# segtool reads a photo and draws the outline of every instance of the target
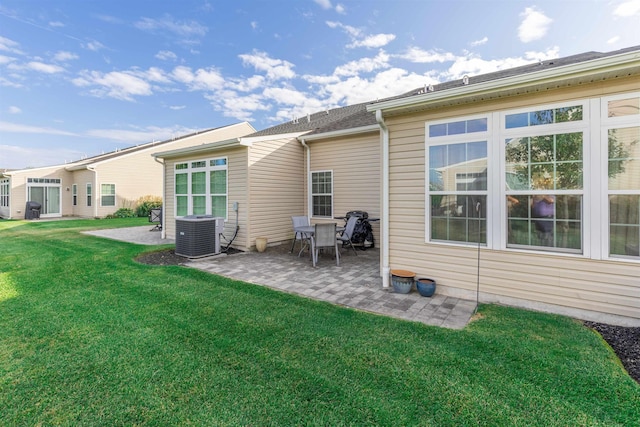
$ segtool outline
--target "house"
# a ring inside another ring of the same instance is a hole
[[[336,218],[352,210],[365,210],[373,217],[379,217],[379,175],[380,156],[379,131],[374,115],[366,111],[366,103],[319,112],[241,137],[198,146],[158,152],[153,155],[165,165],[164,183],[165,187],[164,237],[175,238],[175,219],[190,215],[206,214],[225,218],[224,242],[240,250],[252,250],[257,237],[265,237],[270,245],[289,243],[293,237],[291,215],[308,215],[313,222],[343,222]],[[196,183],[208,181],[200,187]],[[375,225],[374,236],[379,235]]]
[[[157,150],[161,147],[165,149],[199,145],[255,132],[254,128],[246,122],[198,132],[164,141],[144,144],[88,158],[67,164],[40,168],[6,171],[0,174],[0,217],[18,219],[25,218],[25,208],[27,201],[38,202],[41,206],[40,217],[59,217],[66,216],[89,217],[103,217],[114,212],[121,207],[131,207],[140,197],[151,195],[160,197],[163,193],[162,182],[163,167],[151,157],[150,153]]]
[[[480,300],[604,321],[615,318],[640,319],[640,97],[640,46],[608,53],[591,52],[422,88],[413,93],[369,104],[367,110],[376,115],[382,134],[381,194],[382,218],[381,264],[386,287],[391,269],[409,269],[421,276],[436,279],[439,293],[473,299],[479,290]],[[544,213],[536,213],[535,206],[545,198]]]

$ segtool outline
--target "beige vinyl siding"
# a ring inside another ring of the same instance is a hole
[[[319,140],[307,142],[311,151],[311,171],[329,170],[333,171],[333,216],[344,216],[348,211],[359,210],[368,212],[370,218],[380,218],[381,181],[380,156],[381,149],[379,131],[369,133],[349,136],[326,140]],[[372,225],[376,247],[380,242],[380,222],[375,220]],[[313,222],[328,222],[319,218]],[[343,225],[342,220],[337,220],[338,225]]]
[[[37,168],[11,172],[10,195],[10,215],[12,219],[24,219],[24,213],[27,195],[27,178],[52,178],[61,180],[61,216],[69,216],[73,215],[71,189],[73,182],[73,175],[58,165],[53,167]],[[65,191],[68,186],[70,191]]]
[[[147,195],[162,197],[162,165],[154,160],[148,152],[141,152],[100,164],[95,167],[98,181],[94,189],[94,197],[97,204],[97,216],[102,217],[113,213],[121,208],[135,208],[136,201],[141,197]],[[101,184],[115,184],[116,197],[115,206],[102,206],[101,199]]]
[[[82,170],[73,172],[73,179],[75,184],[77,184],[78,192],[78,205],[73,207],[73,215],[81,217],[95,217],[96,197],[96,188],[94,172],[89,170]],[[88,207],[87,204],[87,184],[92,183],[92,206]]]
[[[508,99],[409,115],[387,117],[385,121],[389,129],[390,145],[390,187],[389,225],[390,229],[389,264],[391,269],[408,269],[416,272],[418,276],[432,278],[437,281],[443,294],[475,298],[478,248],[425,242],[425,125],[427,121],[575,99],[581,99],[635,90],[640,86],[640,79],[634,78],[604,83],[595,83],[587,88],[579,87]],[[502,302],[526,307],[533,303],[570,310],[586,310],[638,318],[640,314],[640,263],[590,259],[575,255],[551,254],[529,251],[487,249],[483,247],[480,251],[480,290],[483,301]]]
[[[298,140],[294,138],[281,139],[254,143],[249,149],[249,190],[250,232],[248,246],[255,246],[255,237],[267,237],[269,245],[276,244],[290,241],[293,237],[291,215],[304,215],[304,155],[303,148]]]

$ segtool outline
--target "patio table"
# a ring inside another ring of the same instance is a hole
[[[308,225],[306,226],[302,226],[294,227],[294,231],[300,233],[309,237],[313,237],[315,230],[315,225]],[[345,226],[336,226],[336,232],[341,232],[345,230]],[[303,246],[302,246],[298,255],[299,258],[300,256],[306,247],[308,246],[306,242],[305,242]]]

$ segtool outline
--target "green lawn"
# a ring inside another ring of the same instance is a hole
[[[617,359],[601,338],[572,319],[495,306],[481,306],[481,318],[463,330],[455,331],[363,313],[176,266],[163,267],[138,264],[133,260],[139,253],[156,249],[79,234],[85,229],[148,224],[137,220],[88,220],[44,222],[0,221],[0,426],[69,425],[182,425],[214,426],[219,425],[290,426],[294,425],[493,426],[631,426],[640,424],[640,386],[627,376]]]

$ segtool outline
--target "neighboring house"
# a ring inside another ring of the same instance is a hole
[[[26,202],[31,200],[41,204],[41,217],[58,217],[67,216],[90,217],[103,217],[116,211],[122,207],[131,207],[141,197],[148,195],[160,197],[163,193],[162,180],[162,165],[149,155],[161,147],[165,149],[199,145],[252,133],[256,131],[249,123],[244,122],[228,126],[207,130],[160,142],[154,142],[124,149],[67,164],[40,168],[6,171],[0,175],[0,218],[24,219]]]
[[[407,269],[436,280],[441,294],[475,299],[478,283],[481,300],[599,320],[621,316],[640,320],[640,90],[640,46],[604,54],[593,52],[427,87],[416,93],[371,104],[366,108],[377,117],[382,133],[382,272],[387,287],[390,269]],[[554,201],[544,215],[537,215],[531,206],[544,197]]]
[[[165,165],[165,199],[164,237],[175,238],[175,219],[190,215],[211,215],[226,218],[224,243],[228,243],[238,231],[231,246],[243,250],[252,250],[256,237],[266,237],[270,245],[290,242],[293,236],[291,215],[308,215],[314,223],[334,221],[342,226],[342,220],[333,218],[352,210],[365,210],[373,217],[379,217],[380,188],[379,183],[379,131],[373,115],[367,112],[365,103],[317,113],[241,137],[210,144],[154,153]]]

